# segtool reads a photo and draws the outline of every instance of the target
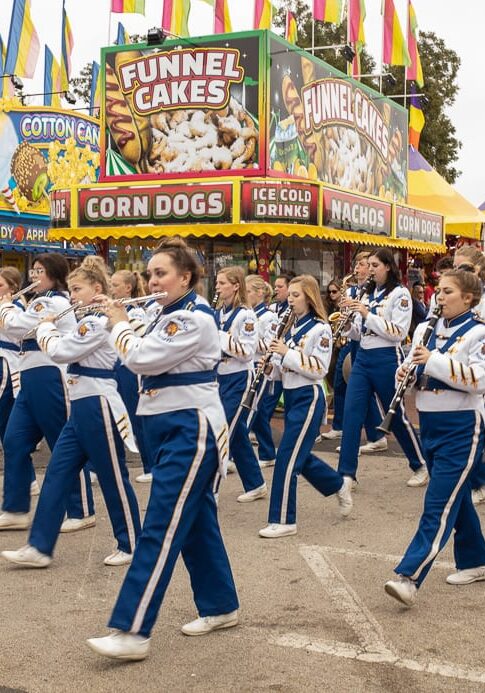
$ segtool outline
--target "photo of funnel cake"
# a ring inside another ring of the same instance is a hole
[[[47,171],[47,162],[42,154],[33,146],[23,141],[16,149],[11,160],[11,173],[17,185],[20,192],[25,198],[31,202],[38,202],[44,194],[49,183],[49,179]]]

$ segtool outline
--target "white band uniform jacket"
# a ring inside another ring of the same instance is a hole
[[[106,398],[121,437],[128,449],[134,452],[138,452],[126,408],[118,391],[114,370],[117,355],[110,345],[106,316],[96,314],[83,317],[74,330],[66,334],[61,334],[56,325],[50,322],[41,323],[37,330],[37,340],[42,352],[58,364],[78,363],[81,367],[108,370],[113,370],[113,378],[105,378],[83,375],[67,374],[67,383],[70,401],[95,396]]]
[[[371,300],[373,296],[364,295],[362,302],[369,308],[376,306],[376,314],[370,312],[364,322],[361,315],[357,313],[354,317],[349,331],[343,333],[352,340],[360,340],[360,346],[364,349],[373,349],[400,345],[406,338],[411,324],[412,314],[412,301],[410,293],[405,287],[397,286],[384,297],[381,302],[377,303],[384,293],[384,289],[374,291],[375,301]]]
[[[223,326],[232,316],[234,309],[229,310],[226,314],[221,308],[220,315],[221,327],[219,331],[220,343],[222,351],[222,360],[218,368],[218,374],[222,376],[243,371],[252,370],[258,343],[258,337],[257,320],[253,310],[242,307],[237,314],[228,331],[222,330]]]
[[[0,327],[7,333],[9,340],[21,341],[25,335],[35,329],[41,320],[45,317],[59,314],[68,308],[70,304],[66,294],[56,293],[52,295],[45,295],[34,298],[28,305],[25,311],[13,303],[7,303],[0,307]],[[19,367],[20,372],[37,367],[57,365],[43,351],[24,351],[20,350]],[[57,329],[61,335],[75,329],[77,322],[73,311],[57,321]],[[35,341],[35,337],[31,334],[31,338]],[[60,369],[65,373],[65,368]]]
[[[275,321],[275,314],[268,309],[267,309],[258,316],[256,312],[257,322],[258,342],[254,360],[256,363],[267,353],[269,344],[271,340],[268,337]]]
[[[124,365],[134,372],[141,375],[177,374],[216,370],[220,357],[219,334],[213,316],[198,310],[180,309],[160,316],[156,323],[152,324],[149,331],[142,337],[137,336],[128,322],[123,321],[115,325],[110,336],[110,340]],[[162,414],[180,410],[197,409],[205,415],[218,443],[220,472],[225,477],[228,458],[227,435],[227,424],[219,394],[218,385],[216,381],[204,383],[172,386],[140,392],[137,414],[143,416]]]
[[[332,332],[329,324],[318,320],[301,338],[298,344],[294,343],[292,337],[296,335],[308,319],[316,319],[307,315],[295,322],[290,330],[290,339],[286,342],[289,349],[283,358],[275,353],[272,358],[273,371],[268,378],[272,379],[275,370],[280,372],[284,389],[294,389],[312,384],[318,384],[323,388],[323,380],[328,370],[332,353]]]
[[[3,342],[7,344],[12,344],[12,348],[0,346],[0,358],[4,359],[11,379],[13,396],[16,397],[19,391],[20,387],[19,362],[19,340],[13,339],[11,337],[5,330],[0,329],[0,342]],[[4,368],[3,375],[4,381],[6,384],[7,374]],[[3,392],[4,385],[3,382],[0,386],[0,391]],[[23,311],[25,308],[21,305],[16,306]]]
[[[438,351],[462,325],[451,320],[451,327],[445,319],[440,318],[435,328],[436,340],[436,349],[432,351],[424,369],[424,375],[439,380],[452,389],[447,389],[417,390],[416,395],[416,408],[422,412],[475,410],[479,412],[485,420],[485,414],[483,396],[485,392],[485,325],[479,322],[453,343],[445,354]],[[418,325],[414,335],[412,348],[403,363],[404,367],[412,362],[413,349],[422,339],[427,322]]]

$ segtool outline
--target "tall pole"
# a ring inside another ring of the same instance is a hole
[[[409,45],[409,29],[410,31],[409,22],[409,0],[406,0],[406,7],[407,5],[406,14],[406,41],[408,47]],[[404,65],[404,107],[407,108],[407,78],[408,66]]]
[[[108,26],[108,46],[111,45],[111,21],[112,17],[111,4],[110,5],[109,15]]]
[[[383,77],[382,75],[384,62],[383,64],[384,43],[385,33],[384,10],[384,6],[385,0],[382,0],[381,6],[382,26],[382,32],[381,55],[380,71],[379,84],[379,90],[381,94],[383,90]]]
[[[312,55],[314,55],[315,45],[315,20],[313,15],[312,17],[312,37],[311,51]]]

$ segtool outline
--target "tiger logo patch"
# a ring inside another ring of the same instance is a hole
[[[179,331],[179,327],[175,322],[171,321],[165,326],[164,331],[167,335],[167,336],[172,337]]]
[[[255,326],[253,322],[245,322],[244,326],[244,330],[248,333],[254,332]]]
[[[329,349],[330,345],[330,341],[329,338],[324,336],[324,337],[321,338],[320,345],[321,348],[327,350],[325,349]]]
[[[44,307],[42,303],[38,303],[33,306],[33,310],[38,313],[42,311]]]
[[[78,334],[82,337],[84,337],[87,333],[89,330],[88,331],[88,326],[85,324],[81,324],[78,329]]]
[[[407,309],[409,306],[409,300],[406,298],[404,297],[401,299],[400,306],[403,309]]]

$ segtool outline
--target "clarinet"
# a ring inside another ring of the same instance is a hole
[[[216,310],[218,302],[219,302],[220,292],[216,291],[211,302],[210,307],[212,310]]]
[[[242,404],[244,408],[256,411],[255,401],[259,386],[264,375],[264,372],[273,355],[273,352],[268,352],[261,360],[250,388]],[[275,339],[278,340],[284,335],[291,323],[294,317],[293,309],[288,308],[283,314],[277,328]]]
[[[396,413],[403,399],[405,392],[410,385],[418,366],[419,365],[412,362],[405,376],[398,385],[393,398],[389,406],[389,409],[381,423],[376,428],[386,434],[390,434],[393,417]],[[442,310],[441,306],[437,306],[432,313],[419,345],[422,346],[427,346],[434,332]]]
[[[336,344],[340,338],[344,330],[352,319],[356,311],[354,311],[345,316],[342,318],[337,326],[333,335],[333,343]],[[364,295],[369,293],[374,279],[373,277],[369,277],[365,282],[361,288],[357,297],[356,296],[356,300],[361,301]]]

